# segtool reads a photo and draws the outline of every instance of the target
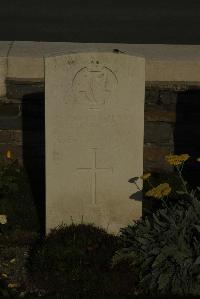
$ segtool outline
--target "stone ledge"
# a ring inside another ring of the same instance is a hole
[[[9,51],[13,43],[13,41],[0,41],[0,57],[7,57],[9,53]]]
[[[8,63],[7,76],[10,78],[35,78],[39,78],[44,79],[44,71],[45,73],[44,66],[44,61],[43,57],[33,58],[35,57],[15,57],[9,56],[8,59]]]
[[[59,42],[35,42],[29,41],[25,42],[21,41],[6,41],[4,42],[0,42],[0,57],[7,59],[7,77],[16,78],[44,78],[44,61],[46,57],[72,53],[96,51],[113,52],[114,49],[118,49],[126,54],[144,57],[146,60],[146,81],[157,81],[161,82],[168,81],[195,81],[200,82],[200,76],[199,72],[200,62],[200,45],[165,45],[159,44],[155,45],[147,44],[128,44],[106,43],[81,43]]]
[[[155,60],[146,60],[146,81],[174,81],[178,82],[180,81],[195,82],[199,82],[200,80],[200,71],[199,73],[200,65],[200,58],[197,62],[192,60],[191,56],[189,60],[176,61],[172,60],[166,60],[164,59],[159,61]]]

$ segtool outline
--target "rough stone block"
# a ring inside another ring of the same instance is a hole
[[[175,105],[177,102],[177,92],[170,90],[160,90],[159,97],[160,102],[164,105],[168,105],[173,104]]]
[[[0,103],[0,118],[3,118],[12,117],[16,118],[20,117],[21,113],[21,108],[19,104],[11,103]]]
[[[3,143],[8,144],[15,144],[22,145],[22,135],[23,135],[21,130],[0,130],[0,143],[3,144]]]
[[[146,121],[145,123],[144,138],[144,142],[147,143],[155,143],[159,144],[166,143],[168,144],[172,139],[173,141],[173,129],[171,124],[160,122],[150,122]]]
[[[42,94],[44,94],[44,82],[43,82],[39,80],[31,80],[27,81],[16,79],[15,80],[11,79],[7,79],[6,81],[7,97],[9,99],[17,99],[24,100],[25,97],[29,97],[30,98],[31,96],[35,98],[36,100],[39,96],[41,99]]]
[[[157,88],[153,87],[155,88],[146,88],[145,93],[145,105],[150,104],[157,104],[159,101],[159,90],[158,86]]]
[[[170,154],[171,152],[171,150],[169,146],[161,146],[152,144],[144,145],[144,171],[148,171],[153,172],[153,171],[158,172],[172,171],[174,169],[166,162],[165,157],[165,156]]]
[[[145,121],[150,122],[162,122],[175,123],[176,121],[176,113],[175,111],[157,110],[157,111],[155,110],[149,109],[145,111]],[[148,124],[147,125],[148,127]]]

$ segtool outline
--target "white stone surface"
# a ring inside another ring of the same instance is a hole
[[[7,41],[0,41],[0,97],[5,96],[6,92],[5,79],[6,81],[7,73],[7,57],[11,44],[11,42]]]
[[[8,77],[14,79],[30,79],[28,78],[35,79],[44,79],[44,63],[43,52],[41,48],[41,43],[39,42],[30,42],[16,41],[12,46],[12,47],[9,53],[8,60]]]
[[[86,223],[91,222],[106,228],[111,232],[117,233],[121,227],[125,226],[134,219],[138,219],[142,212],[141,202],[129,199],[130,195],[136,191],[134,185],[128,182],[129,178],[143,174],[143,145],[144,111],[145,66],[143,58],[120,54],[104,53],[83,53],[81,54],[63,55],[46,58],[45,67],[46,137],[46,219],[47,231],[63,222],[69,224],[73,221],[78,223],[82,221]]]
[[[13,42],[11,41],[0,41],[0,57],[7,57],[8,55],[9,50]]]
[[[150,60],[146,62],[146,81],[173,81],[177,82],[181,81],[188,82],[200,82],[200,60],[196,61],[192,60],[187,61],[183,60],[161,60],[163,61],[155,60]]]
[[[6,86],[5,82],[7,74],[7,58],[3,57],[0,57],[0,97],[2,97],[6,95]]]
[[[146,81],[175,81],[198,82],[200,81],[200,74],[199,70],[200,66],[200,45],[176,45],[154,44],[125,44],[103,43],[82,43],[60,42],[35,42],[31,41],[27,42],[19,41],[14,41],[8,55],[8,77],[15,79],[44,79],[44,57],[48,57],[54,55],[58,55],[86,52],[112,52],[114,48],[131,55],[144,57],[146,61]],[[0,57],[7,47],[12,42],[0,42]]]

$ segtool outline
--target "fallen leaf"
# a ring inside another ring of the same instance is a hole
[[[15,263],[16,261],[16,259],[14,258],[10,260],[10,263]]]

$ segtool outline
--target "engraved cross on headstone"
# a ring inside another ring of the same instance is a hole
[[[92,180],[91,184],[92,192],[92,203],[95,204],[96,204],[96,194],[97,196],[96,187],[96,182],[97,172],[100,171],[110,170],[113,171],[113,169],[111,168],[98,168],[96,165],[96,152],[97,148],[92,148],[93,152],[93,163],[92,167],[84,168],[76,168],[79,170],[90,171]]]

